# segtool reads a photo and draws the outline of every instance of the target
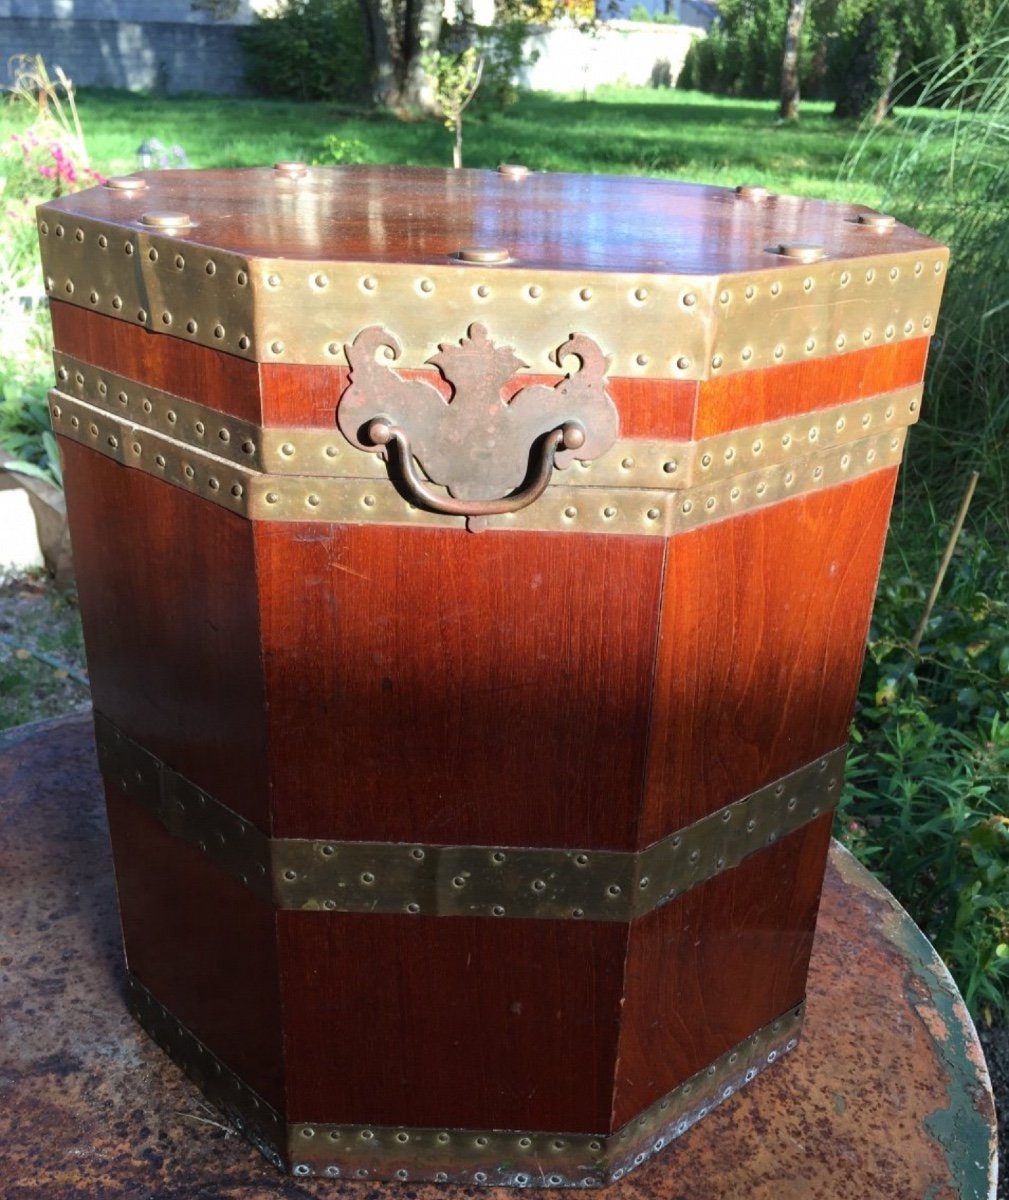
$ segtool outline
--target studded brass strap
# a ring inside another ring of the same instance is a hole
[[[638,918],[832,810],[840,793],[846,747],[840,748],[638,852],[585,849],[455,845],[272,838],[150,754],[99,714],[95,716],[99,759],[105,780],[154,814],[171,833],[192,845],[278,908],[329,911],[627,922]]]

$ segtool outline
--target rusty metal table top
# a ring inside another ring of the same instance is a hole
[[[381,1192],[424,1200],[460,1191],[444,1185],[396,1186],[285,1178],[225,1126],[175,1065],[142,1033],[126,1012],[113,876],[90,719],[76,716],[0,734],[0,1194],[5,1200],[133,1197],[154,1200],[212,1197],[230,1200],[346,1195],[351,1200],[373,1200]],[[754,1200],[985,1199],[995,1188],[995,1114],[988,1075],[974,1029],[952,982],[927,941],[889,894],[837,845],[832,849],[810,975],[807,1021],[800,1048],[646,1165],[606,1192],[620,1200]],[[518,1193],[499,1191],[486,1200],[507,1200]]]

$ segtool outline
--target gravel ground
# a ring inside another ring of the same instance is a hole
[[[0,729],[77,710],[88,705],[87,675],[78,612],[72,597],[60,596],[43,575],[0,580]],[[1009,1200],[1009,1026],[1004,1023],[978,1031],[989,1066],[999,1114],[1000,1142],[1000,1176],[997,1200]]]

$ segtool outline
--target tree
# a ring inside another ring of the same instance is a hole
[[[806,0],[789,0],[788,12],[786,20],[781,75],[781,87],[779,117],[784,120],[796,120],[799,114],[800,83],[799,72],[799,56],[801,32],[806,13]]]
[[[386,107],[426,115],[436,115],[438,111],[436,83],[427,65],[431,53],[437,48],[441,33],[443,0],[359,0],[373,69],[372,91],[375,102]]]

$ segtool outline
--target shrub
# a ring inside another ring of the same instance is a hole
[[[262,95],[308,100],[356,100],[367,94],[369,79],[369,60],[360,8],[355,0],[282,0],[270,15],[257,16],[256,23],[237,32],[246,62],[246,77],[251,87]]]

